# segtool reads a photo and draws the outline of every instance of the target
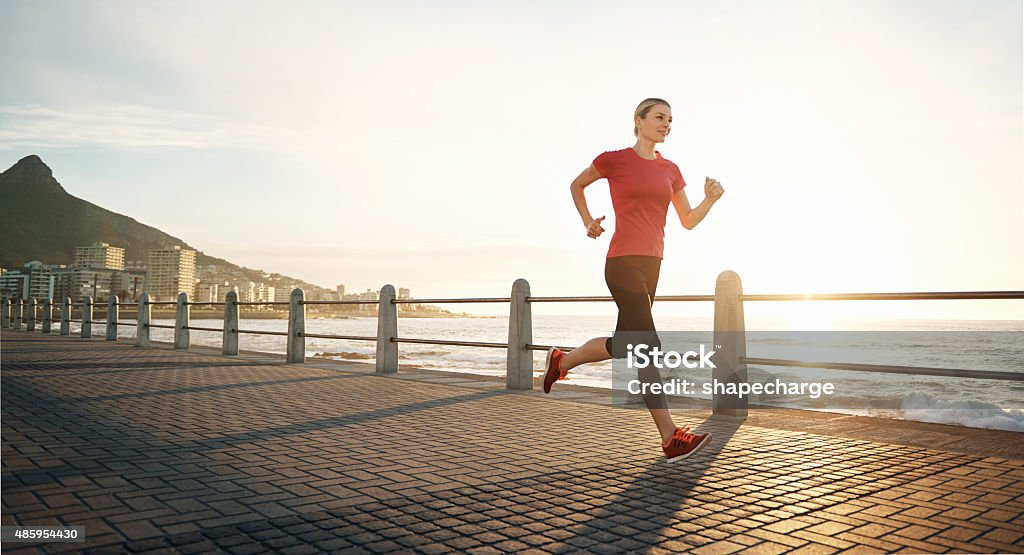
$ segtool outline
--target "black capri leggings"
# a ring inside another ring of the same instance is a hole
[[[615,331],[615,338],[607,338],[605,345],[607,352],[615,358],[626,358],[625,345],[640,340],[646,343],[652,348],[661,346],[654,324],[651,308],[655,295],[660,272],[661,258],[652,256],[633,255],[606,258],[605,280],[619,310]],[[661,376],[656,367],[650,365],[646,368],[638,368],[638,378],[643,383],[661,383]],[[654,394],[648,393],[643,395],[645,405],[650,409],[667,408],[667,404],[664,394]]]

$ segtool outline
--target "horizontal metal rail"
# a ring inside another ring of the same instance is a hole
[[[564,351],[570,351],[579,347],[566,346],[550,345],[530,344],[526,344],[525,348],[529,350],[542,351],[546,351],[553,347],[557,348]]]
[[[223,302],[209,301],[205,301],[201,302],[190,302],[186,304],[193,306],[204,306],[213,305],[222,306],[226,303]]]
[[[808,294],[745,294],[740,297],[745,301],[791,301],[814,300],[937,300],[970,299],[978,300],[991,299],[1024,299],[1024,291],[990,291],[988,292],[918,292],[872,293]],[[479,298],[396,299],[392,299],[393,304],[489,303],[496,302],[512,302],[508,297],[483,297]],[[610,296],[529,296],[524,299],[528,302],[609,302],[615,300]],[[715,295],[663,295],[654,297],[657,301],[678,302],[714,302]],[[305,301],[304,304],[374,304],[380,301]]]
[[[145,304],[151,305],[176,305],[178,301],[150,301]]]
[[[305,333],[300,333],[299,336],[302,337],[318,338],[323,339],[333,339],[356,340],[377,341],[377,336],[358,336],[336,335]]]
[[[120,325],[133,326],[137,326],[137,322],[138,321],[134,322],[117,321],[116,324]]]
[[[434,303],[479,303],[502,302],[510,302],[511,298],[455,298],[453,299],[392,299],[392,304],[411,304]]]
[[[536,297],[530,296],[525,298],[527,302],[603,302],[614,301],[613,296],[601,296],[561,297],[557,296],[549,297]],[[656,296],[655,300],[659,301],[682,302],[713,302],[715,299],[714,295],[666,295],[662,296]]]
[[[479,342],[447,340],[438,340],[414,338],[390,338],[390,341],[396,343],[411,343],[443,345],[495,348],[499,348],[508,349],[508,343],[490,342]],[[300,337],[328,339],[360,340],[365,341],[377,341],[377,337],[373,336],[356,336],[301,333]],[[532,350],[546,351],[553,346],[547,345],[526,344],[526,348]],[[558,346],[558,348],[565,350],[571,350],[576,347]]]
[[[413,338],[391,338],[391,342],[400,343],[413,343],[443,345],[496,348],[508,348],[508,343],[490,342],[478,342],[446,340],[437,340]],[[299,336],[313,338],[336,339],[357,340],[376,341],[377,337],[361,336],[345,336],[303,333]],[[530,350],[547,351],[553,345],[544,345],[528,344],[524,347]],[[577,347],[561,346],[554,346],[560,349],[568,351]]]
[[[213,328],[207,327],[191,326],[187,326],[182,329],[195,330],[204,331],[219,332],[223,332],[223,328]]]
[[[814,361],[789,360],[753,357],[740,357],[740,361],[749,364],[755,364],[773,366],[835,369],[868,372],[950,377],[961,377],[983,379],[994,379],[1016,381],[1024,381],[1024,373],[1020,373],[1000,371],[987,371],[939,368],[849,363]]]
[[[146,327],[154,328],[175,329],[177,325],[171,325],[155,324],[149,323],[151,324],[146,324]]]
[[[241,301],[233,303],[237,306],[253,306],[276,305],[290,305],[290,301],[268,301],[264,302],[256,301],[247,301],[243,302]]]
[[[861,293],[839,294],[744,294],[740,296],[742,301],[791,301],[814,300],[955,300],[972,299],[976,300],[991,299],[1024,299],[1024,291],[987,291],[985,292],[915,292],[893,293]],[[661,301],[661,296],[656,298]]]
[[[393,337],[389,339],[393,343],[416,343],[421,344],[448,345],[495,348],[509,348],[507,343],[480,342],[460,341],[454,341],[408,338],[401,338]]]
[[[232,332],[241,333],[263,335],[286,336],[289,334],[286,332],[265,331],[255,330],[251,330],[233,329]]]
[[[301,301],[300,304],[305,305],[346,305],[379,304],[379,300],[356,300],[334,301],[322,300],[324,301]]]
[[[141,303],[133,303],[117,302],[119,303],[114,303],[118,306],[137,306]]]
[[[393,299],[392,304],[422,304],[431,303],[435,304],[450,303],[490,303],[511,302],[511,298],[489,298],[460,298],[438,299]],[[613,296],[559,296],[543,297],[529,296],[525,298],[526,302],[607,302],[614,301]],[[714,301],[714,295],[667,295],[655,297],[660,301],[690,301],[705,302]]]

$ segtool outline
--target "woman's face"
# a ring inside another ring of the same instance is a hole
[[[659,104],[651,107],[644,118],[634,118],[637,122],[638,135],[656,143],[664,142],[671,129],[671,120],[672,122],[671,108],[663,104]]]

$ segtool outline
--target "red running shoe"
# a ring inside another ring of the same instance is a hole
[[[662,443],[662,448],[665,454],[666,462],[674,462],[688,457],[699,450],[711,440],[711,433],[701,434],[697,434],[689,433],[689,426],[681,428],[677,428],[672,438],[666,443]]]
[[[544,393],[549,393],[554,382],[560,380],[566,379],[568,372],[560,369],[560,362],[566,353],[555,347],[551,347],[547,354],[545,366],[546,370],[544,378],[543,387]]]

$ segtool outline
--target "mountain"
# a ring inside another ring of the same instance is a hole
[[[238,272],[255,282],[267,281],[260,271],[241,267],[222,259],[207,255],[173,236],[123,215],[108,210],[69,194],[53,176],[52,170],[36,154],[24,157],[0,175],[0,267],[7,268],[19,267],[33,259],[48,264],[71,264],[75,247],[102,242],[125,249],[125,260],[146,261],[149,249],[179,246],[197,251],[197,266],[217,265],[229,272]],[[281,280],[305,287],[310,284],[282,275]]]

